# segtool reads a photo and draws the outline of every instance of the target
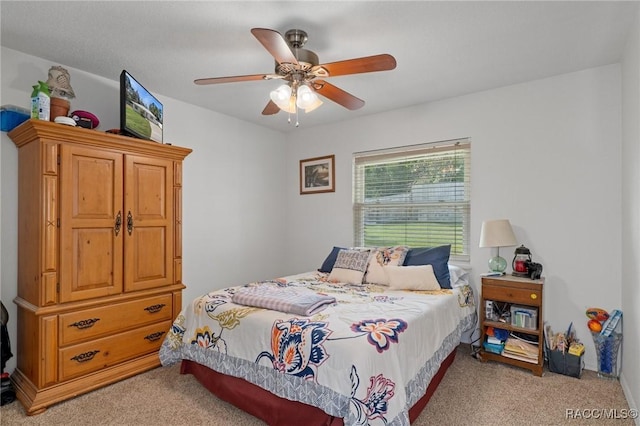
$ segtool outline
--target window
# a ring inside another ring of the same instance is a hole
[[[452,244],[451,260],[469,261],[470,207],[470,143],[468,138],[393,149],[354,153],[353,183],[354,241],[355,246],[378,246],[407,245],[411,247],[433,247],[446,244]]]

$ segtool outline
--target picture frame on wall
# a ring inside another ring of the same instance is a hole
[[[325,156],[300,160],[300,194],[310,194],[331,192],[335,192],[335,155],[329,155]]]

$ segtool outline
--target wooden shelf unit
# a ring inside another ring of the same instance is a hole
[[[480,354],[482,361],[492,360],[531,370],[535,375],[542,376],[544,361],[543,347],[544,343],[543,326],[543,292],[544,278],[534,280],[508,275],[497,277],[482,277],[482,291],[480,301],[480,320],[481,342]],[[538,363],[532,363],[485,351],[483,345],[486,339],[486,329],[490,326],[512,332],[517,332],[535,336],[538,341]],[[495,321],[486,318],[486,304],[487,300],[514,305],[522,305],[537,309],[537,330],[513,326],[510,322]]]

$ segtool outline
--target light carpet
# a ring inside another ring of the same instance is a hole
[[[545,371],[542,377],[533,376],[529,371],[494,362],[481,362],[472,357],[468,345],[461,345],[453,363],[427,406],[413,425],[422,426],[439,424],[446,425],[593,425],[597,424],[634,425],[634,421],[624,414],[629,408],[619,381],[599,378],[595,372],[585,370],[579,379]],[[262,421],[218,399],[201,386],[193,376],[179,374],[179,365],[169,367],[161,367],[53,406],[40,415],[26,416],[21,404],[17,401],[0,408],[0,425],[171,425],[252,426],[265,425]],[[573,412],[583,418],[570,418]],[[607,420],[601,416],[618,417]],[[301,426],[312,426],[300,421]],[[595,420],[594,415],[602,417]]]

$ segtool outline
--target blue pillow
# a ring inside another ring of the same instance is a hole
[[[414,248],[409,250],[403,264],[404,266],[421,265],[432,265],[436,278],[441,288],[451,289],[450,276],[448,267],[451,245],[444,245],[439,247],[429,248]]]
[[[337,258],[339,251],[344,248],[334,246],[332,250],[323,263],[320,269],[318,269],[319,272],[330,273],[332,270]]]

